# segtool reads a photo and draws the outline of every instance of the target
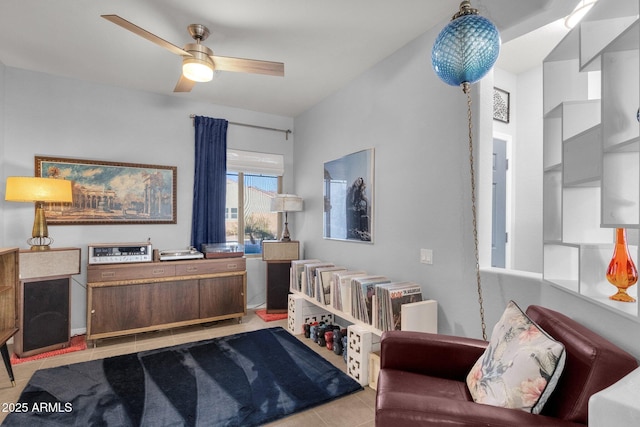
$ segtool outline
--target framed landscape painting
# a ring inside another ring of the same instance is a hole
[[[333,239],[373,243],[373,207],[374,199],[373,195],[374,181],[374,152],[372,148],[353,153],[331,161],[324,163],[324,192],[323,237],[329,239]]]
[[[35,156],[35,176],[72,180],[73,203],[46,203],[45,213],[48,224],[66,225],[87,224],[176,224],[176,199],[177,167],[63,158]]]

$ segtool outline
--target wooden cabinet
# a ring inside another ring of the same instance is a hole
[[[205,279],[199,279],[199,288],[200,296],[199,307],[200,317],[207,318],[233,317],[239,312],[246,312],[245,293],[245,284],[243,278],[236,275]]]
[[[99,265],[88,265],[87,317],[87,339],[91,340],[234,318],[241,319],[246,313],[246,262],[244,258],[233,258],[127,264]]]
[[[175,281],[99,287],[92,290],[92,299],[91,316],[92,326],[91,331],[92,335],[124,330],[145,328],[160,324],[194,320],[199,318],[198,300],[198,280]]]
[[[0,352],[12,384],[15,385],[14,377],[10,361],[8,350],[6,343],[18,330],[17,305],[16,293],[19,277],[18,248],[10,248],[8,249],[0,249]]]
[[[130,285],[90,288],[91,294],[88,304],[90,315],[88,321],[88,339],[93,339],[96,335],[119,331],[130,330],[151,326],[150,284],[132,284]]]
[[[577,26],[552,50],[543,63],[544,153],[543,158],[543,276],[546,282],[636,320],[640,319],[639,304],[613,301],[608,298],[617,290],[606,281],[606,271],[613,252],[615,228],[625,228],[628,232],[629,248],[637,266],[640,235],[640,177],[639,76],[640,27],[638,0],[600,0]],[[638,285],[631,288],[629,293],[636,297]]]

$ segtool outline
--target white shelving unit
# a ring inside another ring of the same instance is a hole
[[[636,116],[640,106],[640,45],[639,0],[600,0],[578,26],[570,31],[543,62],[544,153],[543,158],[543,217],[544,259],[543,274],[545,281],[564,290],[574,293],[639,321],[638,303],[624,303],[608,299],[616,290],[604,277],[613,252],[614,228],[626,228],[631,255],[637,266],[640,222],[640,127]],[[629,294],[637,298],[637,285],[629,289]]]
[[[290,289],[288,309],[288,329],[291,334],[298,335],[303,333],[303,325],[311,322],[320,321],[335,323],[337,317],[349,324],[347,328],[347,374],[364,386],[369,385],[369,354],[380,350],[380,339],[383,331],[355,318],[350,314],[329,305],[324,305],[301,292]],[[408,304],[411,314],[407,319],[403,319],[402,330],[417,330],[426,332],[437,333],[437,300],[425,300],[424,301]],[[413,324],[407,325],[404,320]]]

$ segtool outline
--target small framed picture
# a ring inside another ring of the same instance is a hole
[[[493,100],[493,119],[505,123],[509,123],[510,117],[510,93],[504,90],[494,87]]]

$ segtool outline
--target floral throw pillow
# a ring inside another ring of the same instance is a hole
[[[535,414],[540,412],[555,387],[564,367],[566,356],[564,345],[552,338],[523,313],[514,301],[510,301],[505,311],[493,330],[489,345],[468,374],[466,380],[467,385],[475,402],[495,406],[518,409]]]

